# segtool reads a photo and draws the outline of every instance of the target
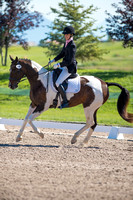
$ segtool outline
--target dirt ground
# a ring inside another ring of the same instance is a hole
[[[15,141],[18,131],[20,127],[12,126],[6,126],[7,131],[0,131],[0,200],[77,200],[133,200],[133,139],[131,135],[125,136],[125,140],[113,140],[100,137],[108,134],[94,133],[89,142],[88,147],[83,147],[79,144],[83,141],[85,135],[80,136],[77,143],[71,146],[71,138],[75,131],[68,130],[48,129],[39,129],[45,134],[44,139],[39,138],[39,136],[32,132],[31,127],[26,127],[25,131],[23,135],[23,140],[17,144]]]

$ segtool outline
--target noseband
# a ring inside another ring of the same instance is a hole
[[[27,79],[23,77],[21,80],[21,78],[17,79],[18,78],[13,78],[9,77],[9,80],[12,81],[16,81],[17,83],[18,85],[18,83],[23,81]],[[18,68],[17,72],[19,73],[22,72],[21,68]],[[17,65],[21,66],[19,62],[18,62],[16,66],[17,66]],[[17,68],[18,67],[16,67],[16,68]]]
[[[12,81],[16,81],[17,83],[18,85],[18,83],[26,80],[28,78],[23,77],[22,79],[20,78],[21,79],[17,79],[9,77],[9,80]]]

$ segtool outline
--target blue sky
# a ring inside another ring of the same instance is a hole
[[[101,26],[102,24],[104,27],[105,23],[105,18],[107,18],[107,16],[105,13],[106,9],[109,13],[114,14],[115,12],[115,8],[110,5],[114,3],[119,4],[117,3],[121,1],[119,0],[80,0],[79,2],[86,8],[93,4],[93,6],[99,8],[92,16],[96,21],[95,25]],[[32,5],[35,7],[31,10],[35,10],[41,12],[45,18],[49,19],[44,21],[44,24],[47,25],[50,22],[48,20],[49,20],[52,21],[53,21],[54,17],[56,16],[51,12],[50,7],[57,8],[57,9],[59,8],[58,3],[63,2],[65,1],[63,0],[32,0],[30,5]],[[27,33],[27,37],[28,41],[32,41],[36,43],[37,43],[42,39],[45,37],[45,33],[47,30],[46,26],[45,27],[46,28],[39,28],[35,30],[28,31]]]

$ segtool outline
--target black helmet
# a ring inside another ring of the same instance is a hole
[[[63,33],[64,34],[71,34],[75,35],[75,31],[73,27],[72,26],[68,26],[64,28]]]

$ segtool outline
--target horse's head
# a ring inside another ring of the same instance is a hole
[[[24,76],[24,73],[22,69],[22,65],[20,65],[18,58],[17,56],[16,59],[13,59],[10,55],[11,63],[10,70],[9,83],[9,87],[12,89],[14,89],[18,87],[18,84],[23,76]]]

